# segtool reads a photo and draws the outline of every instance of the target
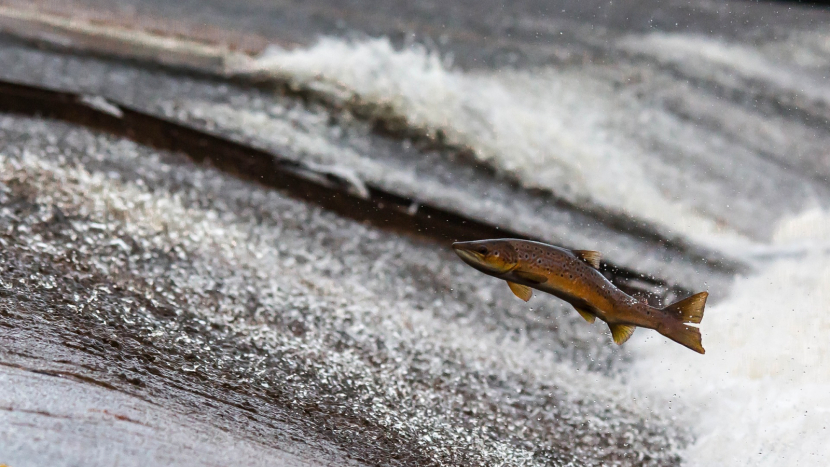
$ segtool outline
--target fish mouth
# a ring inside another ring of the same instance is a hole
[[[472,267],[486,274],[499,277],[516,267],[516,263],[510,264],[504,262],[496,253],[495,258],[488,257],[486,253],[478,251],[482,247],[482,242],[456,242],[451,245],[458,256],[466,263]]]
[[[452,246],[456,253],[462,260],[471,265],[477,265],[475,266],[483,265],[483,255],[477,252],[467,249],[466,246],[455,242]]]

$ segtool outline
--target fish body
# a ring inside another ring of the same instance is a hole
[[[615,342],[621,344],[626,341],[637,327],[653,329],[675,341],[699,353],[704,353],[699,329],[685,323],[700,323],[708,293],[702,292],[661,309],[655,308],[630,296],[615,286],[598,270],[600,257],[599,252],[583,250],[570,250],[537,242],[515,239],[497,239],[469,242],[455,242],[453,247],[457,254],[468,264],[486,274],[505,280],[514,294],[526,301],[532,296],[533,288],[553,295],[573,305],[582,317],[592,324],[597,317],[608,324]]]

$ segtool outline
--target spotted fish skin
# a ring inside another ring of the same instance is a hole
[[[593,313],[597,317],[609,323],[619,323],[634,324],[640,327],[655,328],[649,307],[626,294],[614,285],[595,268],[575,256],[571,251],[558,247],[530,241],[517,241],[514,245],[518,259],[518,267],[504,275],[503,279],[524,285],[546,292]],[[547,278],[545,282],[539,283],[533,275],[537,275]]]
[[[661,309],[655,308],[633,298],[612,284],[599,270],[599,253],[593,251],[571,250],[542,243],[518,239],[496,239],[470,242],[458,242],[453,244],[454,250],[466,263],[487,274],[507,281],[512,292],[524,300],[529,300],[534,289],[551,294],[571,304],[587,321],[592,322],[597,318],[608,324],[615,342],[621,344],[629,338],[637,326],[652,329],[699,353],[705,352],[701,344],[699,329],[683,323],[699,323],[702,318],[707,293],[703,292]]]

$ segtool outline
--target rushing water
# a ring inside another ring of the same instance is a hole
[[[638,357],[630,380],[638,387],[653,390],[674,402],[697,433],[699,439],[687,450],[689,465],[747,465],[770,466],[822,465],[830,455],[830,448],[825,441],[830,423],[830,343],[826,336],[830,330],[830,217],[827,212],[811,211],[781,224],[771,245],[763,251],[757,273],[737,280],[731,294],[722,302],[708,308],[703,327],[707,353],[705,358],[696,358],[656,339],[635,342]]]
[[[256,67],[307,87],[345,99],[355,96],[404,117],[410,125],[434,134],[440,131],[451,142],[472,148],[477,159],[518,180],[524,187],[548,190],[573,201],[596,206],[663,227],[676,234],[711,244],[770,236],[771,221],[819,203],[826,205],[827,183],[803,184],[804,177],[794,176],[758,156],[782,158],[794,165],[813,154],[820,160],[825,153],[814,145],[827,140],[827,134],[805,125],[776,126],[782,123],[779,115],[748,116],[740,103],[718,101],[717,92],[667,80],[671,72],[657,67],[700,62],[736,82],[747,69],[790,90],[810,89],[820,104],[830,101],[820,88],[816,90],[812,74],[797,81],[791,72],[774,73],[776,65],[791,65],[750,51],[693,36],[658,34],[620,37],[617,53],[634,49],[655,60],[657,64],[633,64],[623,59],[611,66],[593,65],[521,69],[462,71],[451,69],[439,55],[419,46],[397,51],[386,38],[351,43],[329,38],[306,50],[268,49]],[[830,63],[830,51],[821,51],[808,68],[819,72]],[[826,162],[817,162],[816,172],[826,178],[828,168]],[[730,60],[736,64],[731,70],[720,70]],[[740,137],[749,131],[754,137],[753,142]],[[791,137],[808,138],[794,146]],[[796,47],[785,42],[779,48]],[[787,153],[797,148],[799,156]]]
[[[309,47],[267,50],[251,68],[235,71],[275,76],[327,102],[319,106],[188,77],[171,77],[118,64],[5,47],[0,56],[7,63],[2,76],[106,95],[182,120],[241,135],[290,155],[351,170],[357,176],[439,204],[452,198],[452,207],[486,220],[508,224],[512,215],[541,234],[554,222],[535,193],[546,192],[590,213],[613,213],[684,244],[712,249],[721,257],[751,265],[751,270],[734,278],[710,277],[699,271],[683,275],[684,285],[713,291],[702,327],[706,356],[697,355],[648,331],[638,331],[622,352],[609,345],[599,326],[590,327],[553,299],[537,297],[530,311],[500,284],[464,268],[447,252],[339,220],[274,193],[232,181],[219,174],[74,128],[6,117],[0,124],[8,142],[1,159],[4,184],[83,214],[104,242],[111,227],[164,251],[187,250],[178,277],[188,284],[186,304],[219,294],[222,304],[190,311],[229,322],[241,343],[257,331],[280,344],[249,355],[265,358],[291,349],[260,382],[292,391],[321,418],[354,417],[369,424],[398,450],[417,439],[414,459],[446,460],[445,451],[467,453],[474,459],[509,464],[632,462],[628,455],[646,456],[654,464],[672,464],[678,451],[689,465],[820,465],[830,458],[826,424],[830,416],[830,295],[830,200],[827,117],[830,89],[822,77],[830,68],[830,35],[798,32],[748,43],[681,33],[605,34],[599,42],[581,38],[604,53],[582,59],[569,55],[556,65],[497,68],[454,67],[452,57],[418,45],[396,46],[387,38],[352,40],[326,38]],[[448,162],[405,141],[379,142],[365,121],[333,118],[333,106],[368,105],[375,119],[398,120],[451,146],[468,148],[473,157]],[[659,274],[647,242],[620,241],[605,256]],[[486,167],[519,187],[496,196],[462,165]],[[346,447],[386,455],[354,427],[339,441]],[[582,225],[555,232],[558,237],[581,244],[596,241]],[[251,317],[237,299],[243,289],[260,300]],[[359,403],[340,389],[358,382]],[[223,362],[229,355],[207,352],[204,363]],[[509,204],[517,191],[531,207]],[[45,255],[52,246],[23,245]],[[166,273],[149,272],[147,278],[161,281]]]
[[[383,39],[356,42],[325,38],[311,49],[266,51],[258,66],[286,79],[335,95],[339,93],[382,104],[428,132],[442,131],[451,142],[472,147],[478,160],[518,179],[526,187],[541,188],[575,200],[601,206],[664,227],[677,234],[753,264],[754,272],[737,277],[729,295],[713,297],[702,325],[706,354],[703,358],[646,331],[633,338],[634,362],[625,378],[632,387],[664,404],[695,431],[697,439],[683,453],[689,465],[818,465],[830,459],[830,446],[825,441],[830,431],[830,217],[826,208],[827,178],[807,184],[771,164],[743,162],[760,153],[758,141],[736,140],[736,133],[747,132],[777,143],[772,152],[800,146],[806,153],[828,134],[774,115],[748,116],[739,124],[724,122],[717,132],[697,121],[679,118],[677,108],[693,108],[696,98],[711,99],[705,90],[691,88],[669,108],[635,96],[624,86],[614,86],[608,72],[600,67],[465,72],[453,69],[439,55],[418,47],[398,51]],[[682,68],[699,67],[735,80],[742,75],[765,81],[769,88],[791,89],[826,105],[830,89],[823,79],[779,68],[784,50],[796,50],[794,62],[813,71],[830,67],[829,36],[798,36],[756,49],[692,36],[658,34],[624,38],[621,47],[649,54]],[[738,104],[710,101],[694,111],[724,121],[743,111]],[[667,92],[653,72],[629,69],[621,73],[623,80],[652,81],[646,91]],[[806,169],[802,180],[822,174]],[[689,75],[708,73],[697,69]]]

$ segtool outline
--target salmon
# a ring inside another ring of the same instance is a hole
[[[620,345],[627,341],[637,327],[652,329],[666,337],[699,353],[704,354],[699,327],[690,325],[701,323],[708,292],[701,292],[660,309],[653,307],[630,296],[612,284],[599,270],[601,256],[599,252],[587,250],[570,250],[538,242],[516,239],[494,239],[468,242],[456,242],[452,246],[461,259],[474,268],[486,274],[506,281],[511,291],[518,297],[526,301],[530,300],[534,289],[551,294],[571,304],[586,321],[592,323],[598,318],[608,324],[614,342]]]

